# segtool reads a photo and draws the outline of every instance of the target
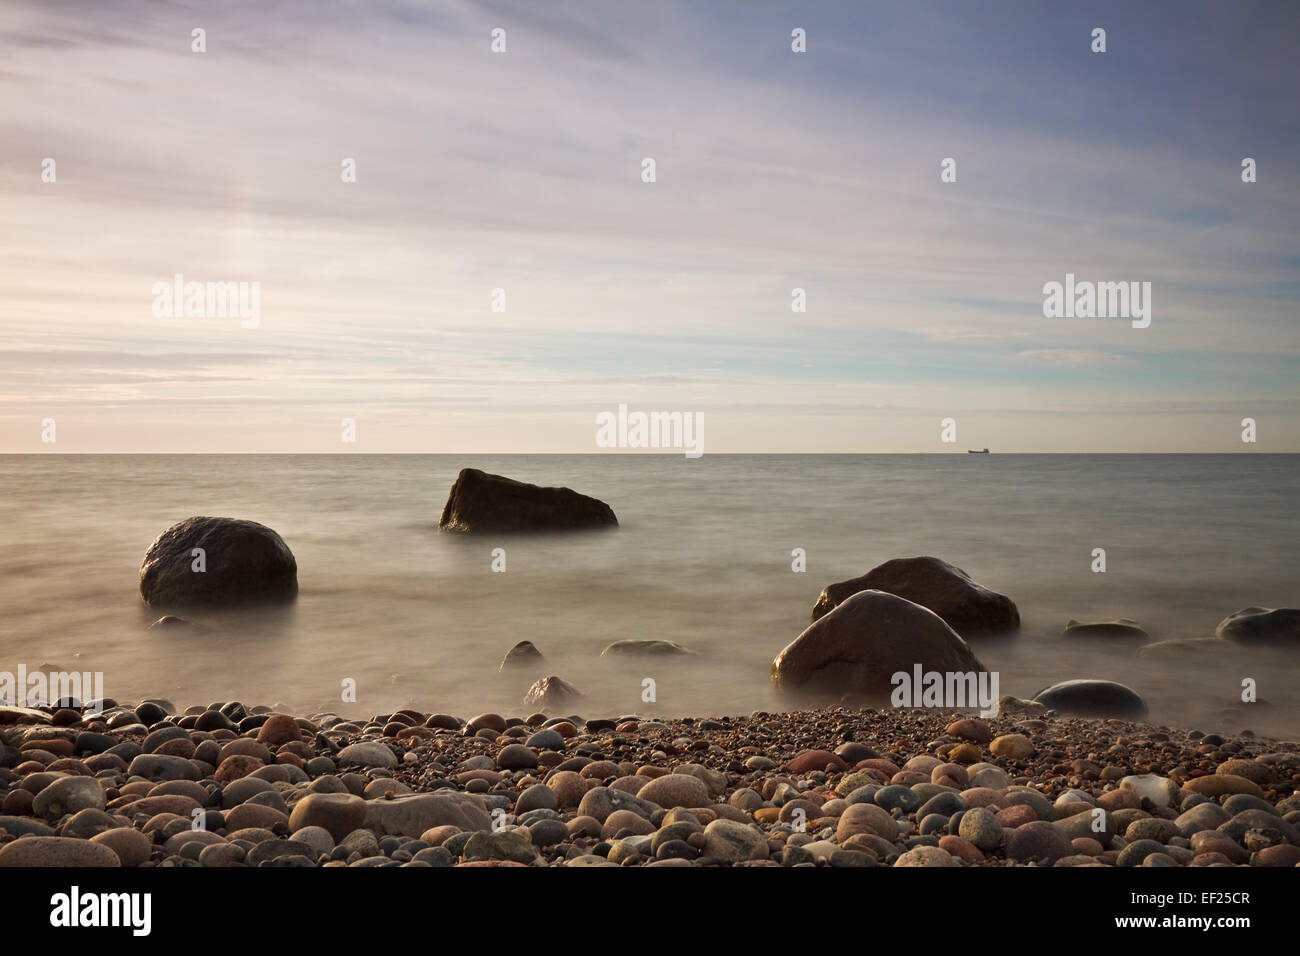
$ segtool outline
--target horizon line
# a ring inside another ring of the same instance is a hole
[[[98,457],[137,456],[318,457],[322,456],[349,457],[439,456],[494,457],[538,457],[551,456],[582,457],[644,457],[687,458],[680,450],[661,452],[530,452],[410,451],[375,452],[368,451],[326,452],[268,452],[134,451],[118,452],[9,451],[0,452],[0,457]],[[964,454],[1015,456],[1145,455],[1185,456],[1198,455],[1211,456],[1262,455],[1271,456],[1300,455],[1300,451],[1035,451],[984,452],[968,450],[964,452],[892,452],[870,451],[814,452],[718,452],[702,453],[699,457],[800,457],[823,456],[909,456],[958,457]]]

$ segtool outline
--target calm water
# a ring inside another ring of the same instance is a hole
[[[1058,635],[1067,618],[1132,617],[1159,638],[1208,637],[1221,618],[1245,605],[1294,606],[1300,602],[1296,456],[706,456],[694,461],[672,456],[0,456],[0,670],[42,666],[103,671],[109,697],[166,696],[181,706],[235,698],[308,712],[377,713],[407,705],[465,715],[492,708],[520,714],[529,677],[498,674],[499,659],[517,640],[531,639],[549,659],[548,669],[580,687],[589,713],[723,714],[778,707],[767,676],[772,657],[800,632],[823,585],[862,573],[890,557],[935,554],[1017,600],[1025,628],[1019,640],[974,646],[986,666],[1001,671],[1001,692],[1029,696],[1059,678],[1096,677],[1125,681],[1147,697],[1157,722],[1294,735],[1300,732],[1296,655],[1140,660],[1129,645],[1066,642]],[[246,517],[276,528],[298,557],[301,597],[288,611],[190,616],[206,629],[190,635],[146,629],[157,615],[138,598],[137,567],[154,537],[179,519],[200,514]],[[615,532],[526,539],[443,535],[435,527],[449,488],[461,466],[577,489],[611,503],[622,526]],[[688,663],[612,661],[600,649],[621,638],[671,638],[699,652]],[[1241,717],[1228,717],[1244,677],[1256,678],[1263,704]],[[358,704],[342,704],[339,687],[346,677],[357,682]],[[1108,573],[1091,573],[1091,551],[1106,548]],[[507,573],[491,572],[491,550],[506,547]],[[793,548],[807,550],[807,573],[791,572]],[[644,677],[657,681],[657,704],[640,700]]]

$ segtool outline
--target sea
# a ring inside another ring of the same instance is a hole
[[[1027,697],[1062,679],[1093,678],[1122,681],[1144,696],[1153,722],[1175,727],[1300,737],[1300,647],[1263,651],[1204,643],[1158,656],[1138,656],[1139,640],[1091,640],[1061,635],[1067,620],[1135,619],[1156,641],[1213,637],[1219,620],[1244,607],[1300,605],[1300,455],[1221,455],[677,455],[612,453],[597,455],[0,455],[0,671],[43,669],[102,673],[105,695],[124,702],[161,696],[181,707],[233,700],[303,714],[328,712],[361,717],[410,707],[426,712],[528,714],[523,698],[533,677],[556,674],[584,694],[574,710],[585,715],[716,716],[782,709],[769,674],[773,657],[805,628],[820,590],[896,557],[934,554],[1016,601],[1023,621],[1019,637],[971,643],[984,665],[999,674],[1000,693]],[[300,594],[284,608],[181,612],[195,628],[149,629],[161,613],[139,597],[138,566],[154,538],[174,523],[195,514],[249,518],[277,530],[297,557]],[[610,503],[620,522],[616,530],[544,536],[462,535],[438,531],[439,514],[459,470],[466,467],[576,490]],[[601,654],[606,645],[622,639],[670,639],[693,652],[681,657],[628,658]],[[533,642],[547,660],[537,675],[499,669],[503,655],[521,639]]]

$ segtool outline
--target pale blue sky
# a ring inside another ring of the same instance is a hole
[[[0,451],[270,451],[595,452],[595,414],[618,406],[705,414],[708,451],[941,451],[939,419],[957,418],[958,446],[1013,451],[1300,451],[1300,225],[1297,9],[1293,4],[693,3],[96,2],[84,0],[0,6]],[[1044,319],[1042,286],[1070,272],[1082,279],[1151,281],[1154,318],[1146,330],[1117,319]],[[256,330],[224,318],[154,318],[151,287],[178,272],[193,280],[260,282],[262,315]],[[1259,445],[1242,446],[1239,421],[1258,420]],[[340,418],[356,418],[359,442],[341,445]],[[808,313],[790,312],[791,288],[807,289]],[[1244,156],[1258,160],[1259,182],[1240,182]],[[808,53],[790,52],[792,28],[807,29]],[[940,183],[942,158],[957,159],[957,183]],[[340,182],[342,158],[356,157],[358,182]],[[207,53],[190,53],[192,28],[207,30]],[[489,51],[492,28],[507,30],[507,53]],[[656,159],[658,182],[640,182],[642,158]],[[58,442],[40,443],[42,419],[56,419]],[[1088,49],[1096,26],[1107,29],[1107,53]],[[43,158],[57,160],[57,183],[41,182]],[[506,289],[506,313],[488,310],[495,287]]]

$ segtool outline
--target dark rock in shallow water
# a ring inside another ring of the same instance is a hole
[[[1033,700],[1066,715],[1086,717],[1110,717],[1134,719],[1146,718],[1147,708],[1141,696],[1127,686],[1112,681],[1085,679],[1067,680],[1051,686],[1036,695]]]
[[[1221,621],[1215,631],[1219,638],[1241,644],[1288,646],[1300,646],[1300,609],[1290,608],[1273,609],[1258,607],[1249,607],[1238,611]]]
[[[545,662],[545,658],[532,642],[524,640],[517,643],[505,654],[499,669],[504,671],[509,668],[540,665]]]
[[[663,656],[690,655],[694,653],[676,642],[660,640],[620,640],[607,645],[602,651],[602,656],[613,655],[640,655]]]
[[[461,470],[444,507],[439,524],[441,530],[465,533],[500,533],[557,531],[617,527],[618,522],[611,508],[600,500],[563,488],[537,486],[470,468]]]
[[[556,676],[548,676],[537,681],[530,687],[524,699],[524,705],[533,706],[544,712],[563,708],[580,699],[582,695],[574,686]]]
[[[1150,634],[1136,622],[1130,619],[1116,619],[1108,621],[1080,621],[1072,619],[1067,623],[1062,636],[1073,637],[1125,638],[1150,639]]]
[[[883,591],[906,599],[934,612],[964,639],[1019,631],[1020,622],[1018,610],[1011,598],[981,586],[962,570],[937,558],[925,556],[889,560],[860,577],[830,585],[821,592],[812,612],[812,620],[816,621],[852,595],[865,590]]]
[[[275,531],[258,523],[241,519],[194,516],[171,527],[151,544],[140,569],[140,592],[146,603],[152,606],[228,606],[291,602],[298,594],[297,567],[293,554]],[[194,553],[195,549],[202,549],[201,561]]]
[[[783,689],[812,688],[824,693],[857,695],[866,698],[888,698],[893,687],[891,676],[899,671],[911,676],[919,663],[924,671],[953,672],[979,672],[985,669],[965,641],[935,613],[901,597],[878,590],[865,590],[852,595],[819,618],[776,656],[771,669],[772,680]]]

